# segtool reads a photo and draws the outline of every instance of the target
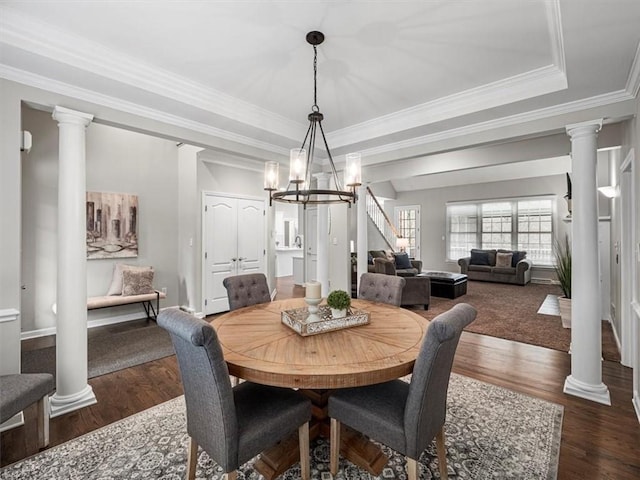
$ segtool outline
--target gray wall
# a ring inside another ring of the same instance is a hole
[[[446,262],[446,242],[444,237],[446,232],[446,202],[478,200],[552,194],[556,196],[556,204],[557,218],[561,219],[567,215],[567,206],[563,197],[566,192],[566,183],[564,174],[544,177],[458,186],[407,192],[399,192],[395,201],[385,202],[385,210],[389,213],[393,213],[395,206],[412,205],[421,205],[421,255],[424,269],[459,272],[459,266],[453,262]],[[547,269],[534,268],[534,278],[549,278],[553,270]],[[557,235],[563,235],[567,231],[565,222],[558,220],[554,226]]]
[[[20,224],[21,220],[21,204],[20,200],[21,184],[21,163],[20,142],[21,120],[21,102],[13,83],[0,78],[0,253],[0,320],[0,374],[16,373],[20,371],[20,329],[21,313],[20,296],[21,274],[20,270],[21,234]]]
[[[138,195],[139,209],[139,255],[135,258],[87,260],[87,278],[77,280],[87,282],[88,296],[105,295],[111,282],[114,263],[152,265],[155,271],[154,284],[156,288],[167,287],[167,298],[160,306],[174,305],[178,304],[177,257],[177,148],[174,142],[138,133],[93,123],[88,128],[86,137],[87,191],[131,193]],[[22,224],[22,282],[25,286],[22,295],[22,332],[55,327],[55,317],[50,309],[56,298],[56,280],[58,129],[57,124],[48,113],[24,107],[22,111],[24,128],[33,134],[33,149],[23,159]],[[89,312],[89,320],[143,312],[140,305]]]

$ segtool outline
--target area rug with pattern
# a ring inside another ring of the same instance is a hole
[[[563,413],[562,406],[462,376],[453,374],[450,383],[445,431],[449,479],[556,479]],[[5,480],[60,479],[151,479],[176,480],[185,478],[188,447],[185,414],[184,397],[179,397],[3,468],[0,477]],[[336,480],[371,479],[389,479],[406,480],[404,456],[382,446],[390,460],[379,477],[375,477],[342,458]],[[329,480],[333,478],[329,472],[329,445],[326,439],[317,439],[311,443],[311,478],[319,480]],[[420,479],[439,478],[435,441],[420,457]],[[222,479],[223,470],[200,449],[196,478],[213,480]],[[255,459],[242,466],[237,478],[257,480],[262,477],[253,468]],[[299,464],[295,464],[281,478],[291,480],[300,478]]]

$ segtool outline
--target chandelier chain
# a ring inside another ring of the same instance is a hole
[[[314,103],[312,107],[313,112],[314,111],[319,111],[319,108],[317,102],[317,49],[316,45],[313,45],[314,53],[313,69],[314,81]]]

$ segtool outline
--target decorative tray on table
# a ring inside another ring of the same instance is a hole
[[[308,307],[304,307],[290,310],[281,311],[281,322],[303,336],[308,336],[351,327],[361,325],[369,324],[369,313],[365,311],[352,308],[348,310],[347,316],[339,318],[333,318],[330,308],[326,305],[317,306],[318,312],[314,314],[310,313]]]

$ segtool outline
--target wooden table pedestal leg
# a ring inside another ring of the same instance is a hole
[[[377,476],[381,474],[382,470],[388,459],[383,453],[380,447],[374,444],[363,435],[343,425],[341,432],[341,455],[370,473]],[[297,431],[291,437],[262,452],[260,458],[255,464],[255,469],[268,480],[272,480],[283,473],[299,460],[298,436]],[[328,415],[328,400],[332,390],[300,390],[300,392],[310,398],[312,403],[312,418],[309,431],[310,441],[319,436],[329,439],[330,435],[330,423]]]

